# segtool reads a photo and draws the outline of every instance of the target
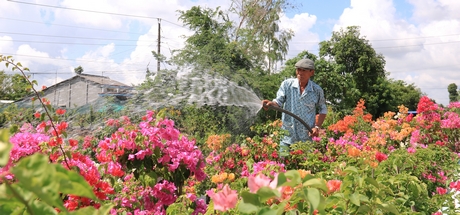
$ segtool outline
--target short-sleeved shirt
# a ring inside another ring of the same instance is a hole
[[[301,96],[300,93],[300,88],[298,79],[294,78],[290,78],[282,82],[276,97],[273,101],[277,103],[281,107],[286,110],[291,112],[299,117],[312,128],[315,126],[316,114],[327,114],[327,108],[323,90],[319,85],[310,80]],[[289,145],[296,142],[311,140],[311,138],[308,134],[308,130],[303,124],[293,117],[287,114],[283,113],[282,118],[283,123],[282,128],[288,131],[288,135],[282,138],[281,145]]]

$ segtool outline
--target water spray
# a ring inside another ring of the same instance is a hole
[[[309,125],[303,120],[299,117],[291,112],[279,107],[270,105],[263,104],[263,106],[268,108],[271,109],[285,113],[293,117],[305,126],[307,130],[311,133],[313,133],[313,131]]]

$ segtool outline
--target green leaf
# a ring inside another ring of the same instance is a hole
[[[35,214],[45,214],[49,215],[58,214],[58,213],[55,209],[55,208],[47,204],[46,205],[44,201],[37,200],[33,200],[31,204],[29,204]]]
[[[355,204],[356,206],[360,206],[359,194],[358,193],[355,193],[351,194],[349,198],[350,198],[351,203]]]
[[[112,204],[106,204],[104,205],[103,205],[98,209],[95,208],[90,206],[91,207],[86,207],[67,213],[70,215],[108,215],[113,206]]]
[[[348,173],[358,173],[358,169],[357,168],[353,166],[350,166],[346,168],[343,172]]]
[[[4,166],[8,163],[9,159],[10,151],[12,147],[12,145],[13,144],[9,143],[9,134],[8,130],[4,129],[0,130],[0,166]]]
[[[317,209],[320,205],[321,201],[321,195],[318,189],[312,188],[307,188],[307,189],[303,191],[305,192],[308,199],[311,204],[313,209]]]
[[[261,202],[264,202],[271,198],[276,197],[280,197],[281,195],[278,190],[270,188],[271,187],[262,187],[257,191],[257,195],[259,195],[259,198]]]
[[[379,184],[378,183],[375,179],[368,177],[366,178],[365,179],[365,180],[367,183],[372,185],[376,187],[377,188],[379,188]]]
[[[257,214],[260,215],[277,215],[277,210],[274,210],[267,207],[262,208]]]
[[[399,212],[393,204],[390,204],[384,203],[380,205],[378,205],[378,206],[388,212],[390,212],[394,214],[399,214]]]
[[[328,191],[327,185],[326,184],[324,180],[322,179],[315,178],[308,180],[302,184],[305,186],[312,187],[321,189],[326,192]]]
[[[287,182],[287,179],[284,173],[280,173],[278,174],[277,183],[277,187],[279,187],[286,182]]]
[[[357,212],[360,214],[368,214],[370,212],[371,208],[368,206],[364,204],[360,206]]]
[[[301,183],[301,178],[300,173],[296,170],[290,170],[286,172],[285,171],[285,175],[287,179],[290,179],[290,182],[287,182],[289,183],[291,182],[293,184],[297,185]]]
[[[205,214],[206,215],[213,215],[214,213],[214,203],[212,200],[208,205],[207,210]]]
[[[19,181],[18,184],[21,188],[31,191],[33,193],[46,204],[51,205],[58,208],[62,211],[67,211],[62,202],[59,195],[59,185],[58,180],[55,180],[56,173],[56,169],[52,165],[48,163],[48,159],[45,155],[41,154],[35,154],[28,157],[21,159],[17,164],[11,171]]]
[[[94,200],[98,200],[94,193],[92,188],[86,180],[79,173],[65,169],[63,166],[59,165],[54,165],[56,169],[56,180],[60,180],[60,187],[59,191],[65,194],[70,194],[82,197],[86,197]]]
[[[256,194],[251,193],[246,191],[243,191],[241,194],[242,200],[239,204],[238,206],[238,210],[241,212],[246,213],[253,213],[259,210],[259,208],[261,204],[259,200],[259,196]]]

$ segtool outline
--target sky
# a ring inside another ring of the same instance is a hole
[[[39,86],[49,86],[75,76],[74,68],[82,66],[86,74],[102,75],[129,85],[138,84],[144,81],[146,68],[156,72],[157,63],[151,52],[158,49],[158,28],[160,24],[160,53],[168,57],[176,50],[184,46],[184,36],[191,35],[191,31],[178,20],[179,11],[184,11],[196,6],[226,10],[230,7],[231,0],[50,0],[0,0],[0,54],[13,56],[15,60],[31,70],[31,79],[37,80]],[[449,84],[454,83],[460,86],[460,12],[460,1],[455,0],[291,0],[295,8],[283,12],[279,26],[284,29],[291,29],[295,35],[289,44],[288,60],[304,50],[317,54],[319,42],[330,39],[332,32],[341,30],[349,26],[360,26],[361,33],[378,53],[384,56],[386,63],[385,68],[390,78],[416,85],[424,93],[438,103],[446,105],[449,103],[447,88]],[[11,69],[6,69],[2,63],[0,69],[12,75]],[[169,66],[163,63],[159,66],[163,68]]]

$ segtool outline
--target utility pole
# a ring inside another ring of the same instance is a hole
[[[160,71],[160,52],[161,36],[160,34],[161,30],[161,20],[162,19],[158,18],[158,37],[157,52],[158,57],[157,60],[157,72]]]

